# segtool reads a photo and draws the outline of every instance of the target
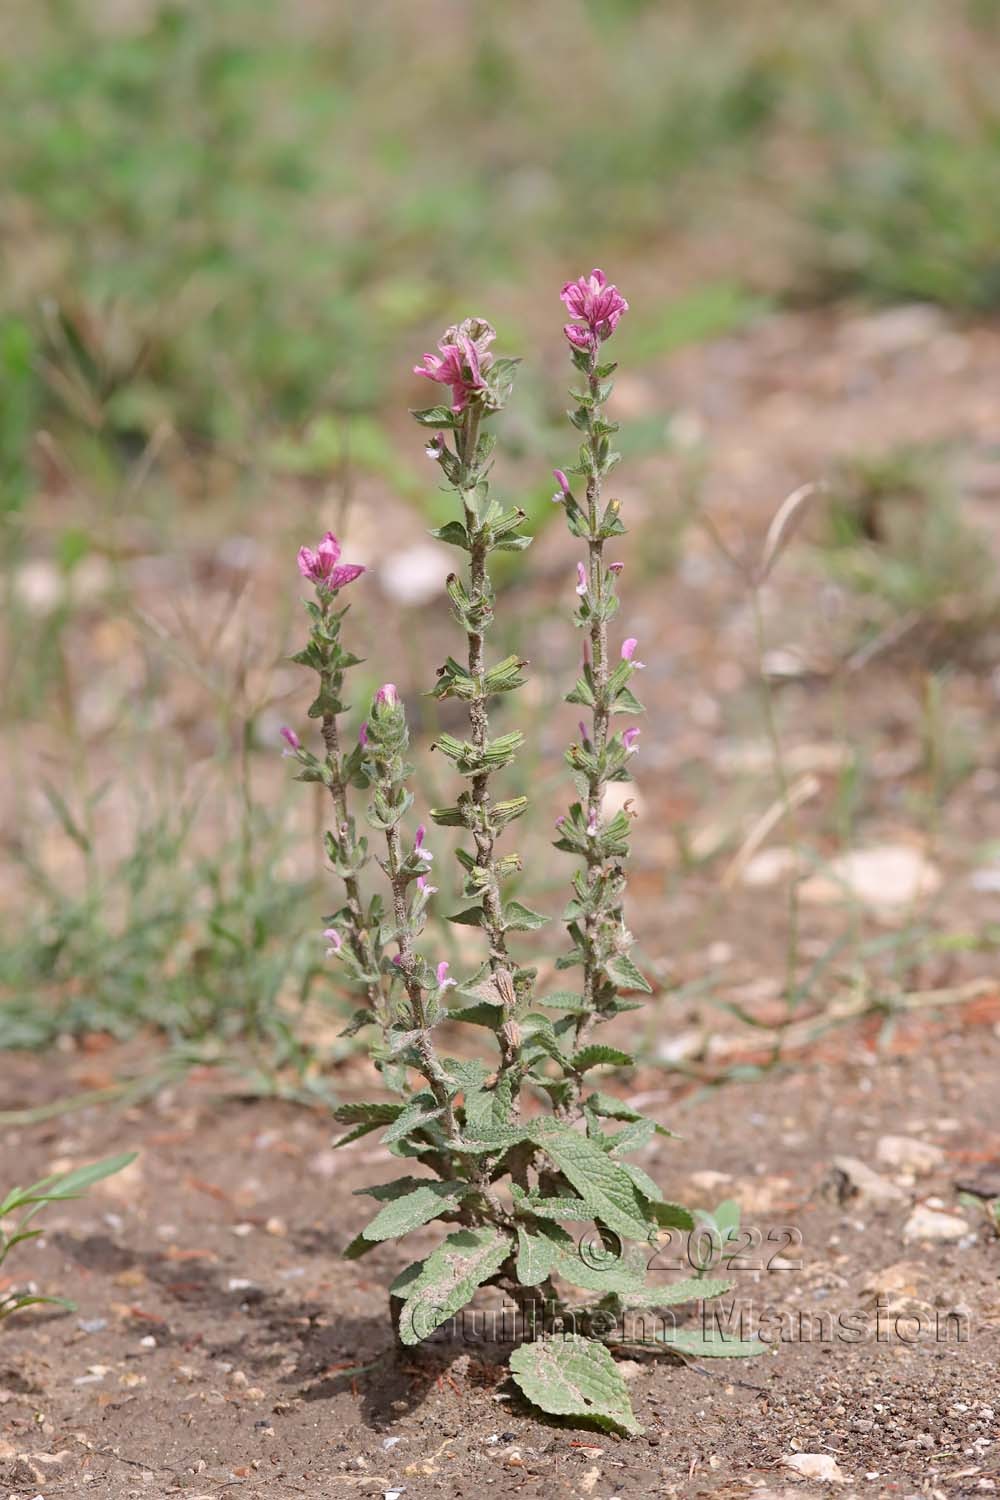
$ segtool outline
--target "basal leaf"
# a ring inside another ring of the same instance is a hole
[[[663,1307],[719,1296],[732,1289],[733,1282],[727,1280],[692,1277],[687,1277],[680,1281],[653,1286],[644,1286],[638,1291],[628,1291],[620,1298],[627,1307]]]
[[[496,1228],[463,1229],[450,1235],[425,1260],[420,1272],[407,1288],[407,1299],[400,1315],[398,1336],[405,1345],[417,1344],[465,1306],[478,1288],[496,1272],[510,1253],[512,1245],[508,1235]]]
[[[656,1342],[685,1356],[703,1358],[739,1358],[754,1357],[767,1352],[769,1345],[759,1340],[742,1340],[732,1337],[726,1337],[719,1333],[702,1333],[680,1329],[664,1331],[656,1336]]]
[[[643,1431],[633,1414],[624,1380],[604,1344],[572,1334],[564,1334],[522,1345],[511,1354],[510,1367],[514,1379],[528,1400],[547,1413],[594,1423],[606,1430],[615,1430],[634,1435]]]

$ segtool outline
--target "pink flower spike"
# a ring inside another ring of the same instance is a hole
[[[645,668],[645,663],[633,659],[638,643],[637,638],[627,638],[623,643],[621,650],[621,656],[622,660],[630,662],[634,669],[641,670]]]
[[[581,596],[586,594],[588,585],[587,574],[584,563],[581,561],[577,563],[577,576],[576,593]]]
[[[286,743],[289,749],[282,753],[286,755],[298,752],[301,748],[301,742],[297,734],[289,726],[285,726],[280,729],[280,734]]]
[[[367,722],[363,722],[359,729],[358,739],[359,743],[362,747],[366,747],[368,743],[368,727]]]
[[[398,704],[398,694],[395,684],[391,683],[386,683],[381,686],[377,692],[375,702],[384,707],[395,708]]]
[[[323,935],[329,945],[326,951],[327,956],[332,956],[338,954],[341,950],[343,945],[341,935],[333,928],[324,929]]]
[[[456,987],[456,982],[448,977],[450,964],[446,961],[442,961],[437,965],[436,974],[437,982],[439,989],[445,989],[449,987]]]
[[[613,285],[608,285],[603,271],[595,268],[588,277],[581,276],[576,282],[567,283],[560,294],[561,299],[572,317],[582,320],[586,327],[581,329],[578,325],[568,325],[564,331],[568,339],[577,347],[593,347],[597,341],[607,339],[614,331],[622,315],[628,311],[629,304]],[[570,329],[575,327],[577,335],[571,334]]]
[[[641,732],[638,727],[632,727],[624,731],[622,738],[627,755],[638,753],[638,747],[635,742]]]
[[[328,531],[324,536],[315,550],[305,547],[299,549],[297,560],[299,570],[302,576],[328,592],[336,591],[353,581],[366,571],[363,566],[350,564],[338,565],[341,552],[339,541],[333,533]]]
[[[459,412],[467,405],[470,398],[484,388],[483,372],[490,367],[493,358],[488,348],[496,336],[491,326],[483,319],[469,318],[459,325],[449,328],[438,345],[439,355],[425,354],[422,364],[414,367],[414,373],[451,387],[454,412]]]

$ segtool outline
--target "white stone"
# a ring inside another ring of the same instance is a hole
[[[912,1212],[904,1227],[903,1234],[904,1240],[915,1240],[955,1241],[962,1238],[968,1231],[968,1225],[964,1218],[920,1205]]]
[[[782,1456],[782,1463],[806,1477],[826,1482],[839,1483],[848,1483],[847,1476],[841,1471],[834,1457],[828,1454],[817,1454],[801,1453]]]
[[[938,1146],[910,1137],[886,1135],[879,1140],[876,1149],[876,1158],[880,1163],[896,1170],[910,1172],[916,1175],[924,1175],[933,1171],[945,1161],[945,1152]]]

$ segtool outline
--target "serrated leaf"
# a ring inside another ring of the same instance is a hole
[[[642,1252],[624,1252],[619,1241],[615,1244],[604,1243],[592,1232],[577,1240],[556,1223],[543,1223],[525,1231],[534,1242],[532,1247],[536,1262],[545,1265],[544,1275],[554,1272],[574,1286],[607,1294],[621,1294],[641,1291],[644,1284],[645,1258]]]
[[[570,1059],[570,1065],[573,1071],[580,1073],[598,1065],[633,1066],[635,1060],[631,1055],[615,1047],[597,1043],[583,1048]],[[638,1115],[634,1114],[628,1118],[638,1119]]]
[[[333,1143],[335,1149],[359,1139],[384,1124],[390,1124],[402,1113],[403,1105],[396,1103],[348,1103],[340,1106],[334,1110],[334,1118],[341,1124],[355,1124],[355,1128]]]
[[[423,1126],[438,1118],[443,1112],[441,1107],[437,1106],[433,1096],[429,1092],[414,1097],[409,1104],[402,1108],[382,1138],[383,1144],[389,1145],[405,1138]]]
[[[604,968],[609,978],[615,983],[626,989],[652,993],[651,986],[628,956],[624,954],[618,954],[605,961]]]
[[[468,1189],[468,1183],[457,1181],[438,1181],[428,1180],[415,1189],[389,1201],[362,1233],[365,1240],[375,1242],[402,1236],[427,1223],[454,1206]]]
[[[513,1378],[529,1401],[547,1413],[592,1422],[605,1429],[636,1435],[643,1430],[633,1414],[624,1380],[604,1345],[575,1334],[563,1334],[520,1346],[511,1354],[510,1365]]]
[[[467,1304],[477,1289],[498,1270],[511,1251],[511,1239],[493,1226],[474,1229],[463,1229],[448,1236],[424,1262],[420,1272],[410,1284],[399,1321],[399,1337],[404,1344],[413,1345],[425,1338]]]
[[[533,1137],[589,1206],[594,1217],[625,1237],[642,1241],[648,1237],[651,1226],[649,1211],[643,1198],[622,1165],[612,1160],[598,1144],[567,1128],[535,1126]]]

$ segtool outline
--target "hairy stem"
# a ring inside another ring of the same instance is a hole
[[[438,1058],[430,1036],[423,999],[423,990],[415,972],[413,944],[407,908],[407,880],[400,872],[402,861],[398,823],[385,830],[387,850],[386,870],[390,881],[399,952],[399,965],[417,1033],[415,1044],[425,1075],[436,1102],[442,1111],[442,1126],[450,1142],[461,1150],[461,1138],[450,1097],[448,1077]]]
[[[588,826],[599,829],[603,810],[605,784],[601,766],[606,751],[609,721],[608,684],[608,636],[604,597],[606,578],[604,559],[604,540],[599,534],[599,511],[601,496],[597,438],[592,429],[594,420],[591,415],[589,441],[593,462],[587,483],[586,496],[589,533],[588,550],[588,592],[597,605],[590,626],[589,636],[595,701],[592,713],[592,741],[599,766],[588,775],[587,806]],[[593,1023],[598,975],[596,950],[601,922],[601,914],[592,902],[586,915],[585,929],[588,941],[584,969],[584,997],[588,1012],[577,1021],[577,1045],[581,1044]],[[604,861],[600,851],[592,845],[587,856],[589,884],[592,892],[603,873]],[[595,372],[599,353],[595,346],[591,355],[588,383],[590,396],[598,401],[600,383]]]

